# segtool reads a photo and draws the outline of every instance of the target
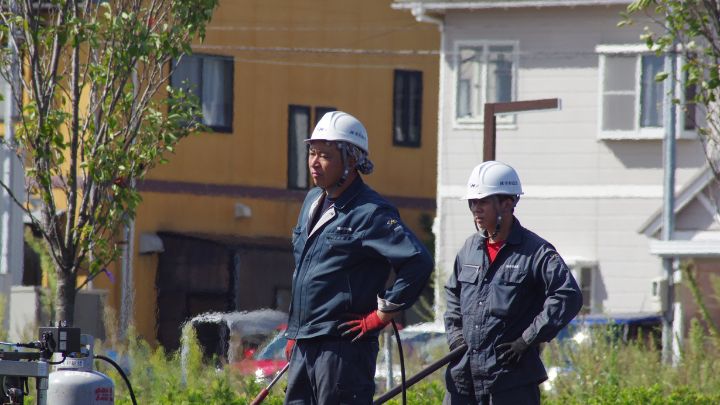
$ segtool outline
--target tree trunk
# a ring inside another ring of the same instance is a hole
[[[76,283],[77,277],[73,269],[67,269],[57,268],[57,285],[56,308],[56,322],[67,321],[67,326],[72,326],[74,322],[74,312],[76,292]]]

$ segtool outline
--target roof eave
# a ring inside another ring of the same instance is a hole
[[[677,214],[686,206],[706,187],[715,179],[714,173],[710,167],[706,165],[694,178],[689,181],[688,185],[675,196],[675,205],[674,213]],[[663,207],[661,206],[638,228],[638,233],[644,234],[650,238],[662,229],[662,221]]]
[[[564,7],[593,6],[629,5],[633,2],[629,0],[525,0],[486,2],[479,1],[455,2],[444,2],[440,1],[432,2],[415,1],[409,2],[395,2],[391,4],[391,8],[399,10],[410,10],[419,7],[431,12],[442,12],[446,10],[470,10],[522,8]]]

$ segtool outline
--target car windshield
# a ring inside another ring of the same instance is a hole
[[[286,344],[286,339],[283,332],[281,332],[276,335],[270,340],[268,344],[263,347],[258,351],[256,353],[254,357],[257,360],[279,360],[285,358],[284,351]]]

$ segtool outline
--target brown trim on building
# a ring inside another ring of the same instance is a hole
[[[253,186],[202,183],[146,179],[138,182],[137,187],[139,191],[172,194],[186,194],[208,196],[214,196],[235,197],[302,202],[307,192],[303,190],[293,190]],[[399,208],[409,209],[436,210],[436,199],[414,197],[392,196],[385,195],[385,197]]]

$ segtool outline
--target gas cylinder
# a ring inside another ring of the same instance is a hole
[[[47,403],[54,405],[109,405],[114,404],[114,383],[108,376],[93,369],[93,337],[84,333],[81,337],[82,353],[76,357],[67,357],[61,364],[55,365],[49,376],[47,398]]]

